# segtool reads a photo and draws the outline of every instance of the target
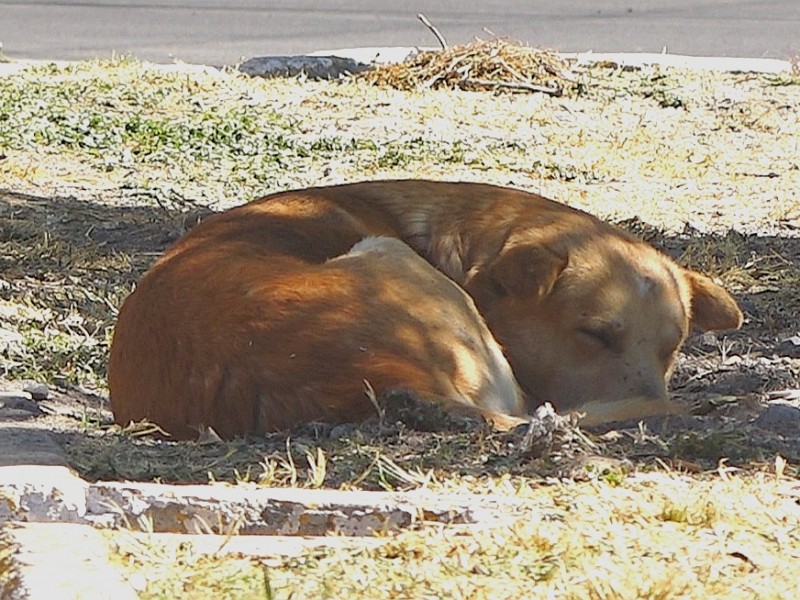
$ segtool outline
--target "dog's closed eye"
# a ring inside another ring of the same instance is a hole
[[[621,331],[619,324],[599,322],[592,322],[579,326],[578,331],[583,337],[604,348],[616,352],[620,352],[622,348]]]

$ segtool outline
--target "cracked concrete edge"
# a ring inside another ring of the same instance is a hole
[[[260,488],[256,486],[200,485],[173,485],[142,483],[87,483],[65,466],[19,465],[0,467],[0,524],[11,522],[52,522],[88,524],[100,527],[189,534],[228,533],[251,535],[271,535],[320,536],[333,533],[346,536],[369,536],[388,531],[397,531],[419,522],[484,526],[509,522],[524,512],[526,504],[517,498],[474,495],[445,495],[420,490],[404,493],[286,488]]]
[[[560,53],[564,58],[576,60],[578,64],[608,63],[632,67],[660,66],[685,68],[691,70],[708,71],[763,73],[790,73],[798,67],[788,60],[764,58],[730,57],[706,57],[656,53],[606,53],[589,51],[577,53]],[[316,69],[323,73],[327,67],[333,76],[362,66],[400,62],[417,51],[437,50],[434,48],[400,47],[364,47],[320,50],[298,55],[267,55],[255,56],[245,61],[241,65],[262,63],[270,65],[269,74],[294,73],[297,66]],[[68,65],[75,61],[43,60],[10,60],[0,63],[0,77],[12,75],[32,66],[44,64]],[[144,62],[150,68],[166,72],[175,71],[185,72],[198,71],[206,73],[220,70],[214,66],[186,63],[165,64]],[[252,74],[262,75],[254,67]]]
[[[143,574],[123,572],[118,559],[137,548],[187,544],[195,554],[251,556],[275,564],[319,546],[348,549],[376,547],[387,540],[381,534],[421,522],[433,522],[463,529],[483,528],[513,521],[525,511],[534,518],[527,503],[517,498],[436,494],[423,490],[404,493],[268,488],[222,485],[181,485],[86,482],[68,467],[60,464],[6,464],[0,467],[0,544],[13,544],[11,559],[16,577],[10,598],[41,600],[52,598],[134,598],[147,582]],[[27,433],[42,437],[36,445],[49,448],[48,432],[35,430]],[[27,455],[31,458],[42,455],[38,449]],[[18,461],[26,452],[22,448],[16,454]]]
[[[0,421],[0,524],[11,522],[53,522],[91,524],[101,527],[138,528],[159,532],[196,533],[228,533],[272,535],[323,535],[329,533],[354,536],[373,535],[378,532],[401,529],[421,520],[446,524],[492,524],[512,518],[524,508],[524,503],[517,498],[438,494],[424,490],[408,492],[347,491],[294,488],[264,488],[253,485],[176,485],[124,482],[86,482],[69,467],[62,449],[49,431],[39,428],[30,420]]]

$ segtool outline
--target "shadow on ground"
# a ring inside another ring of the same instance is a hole
[[[558,439],[543,456],[533,457],[520,449],[521,434],[496,434],[476,422],[459,431],[420,431],[400,420],[375,420],[359,426],[308,426],[292,433],[220,443],[175,443],[151,434],[122,433],[111,425],[103,389],[109,337],[118,305],[144,271],[169,244],[211,211],[189,205],[115,206],[72,199],[36,197],[0,190],[0,333],[5,389],[18,389],[25,378],[48,384],[51,396],[38,404],[43,414],[31,412],[27,420],[55,432],[73,467],[87,479],[159,480],[166,482],[206,482],[210,480],[249,480],[276,485],[319,485],[393,489],[415,487],[434,477],[441,480],[454,474],[477,479],[507,473],[537,478],[555,475],[598,476],[617,469],[669,465],[697,471],[715,468],[721,459],[744,468],[766,468],[779,452],[795,468],[800,462],[800,287],[800,240],[787,231],[787,237],[715,236],[689,231],[672,238],[635,220],[621,224],[684,263],[721,277],[738,299],[747,317],[743,330],[726,335],[694,334],[686,345],[673,378],[673,392],[693,408],[693,416],[627,424]]]

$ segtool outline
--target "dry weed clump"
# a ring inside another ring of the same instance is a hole
[[[485,91],[502,90],[540,92],[555,96],[561,96],[577,90],[578,85],[576,76],[571,72],[569,64],[553,51],[531,47],[515,41],[497,38],[490,40],[480,40],[468,44],[446,47],[437,51],[425,51],[413,55],[401,63],[387,65],[361,73],[357,77],[377,85],[408,91],[433,88],[458,89],[470,91]]]
[[[5,598],[9,597],[19,587],[19,574],[18,569],[19,565],[14,561],[14,556],[17,551],[17,546],[5,530],[0,530],[0,597]]]

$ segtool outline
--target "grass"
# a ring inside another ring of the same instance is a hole
[[[183,67],[156,67],[125,57],[108,61],[31,67],[0,81],[0,360],[5,380],[41,380],[62,391],[81,386],[104,394],[108,346],[118,306],[156,256],[203,215],[276,190],[370,178],[419,177],[481,181],[525,187],[620,223],[676,258],[723,281],[746,307],[746,328],[730,336],[692,337],[677,367],[673,388],[689,402],[734,397],[701,417],[589,434],[586,442],[572,440],[548,456],[533,459],[520,453],[513,439],[481,430],[423,433],[393,422],[349,428],[335,438],[309,430],[221,444],[176,443],[109,427],[106,413],[84,405],[62,438],[74,468],[87,478],[174,482],[218,481],[344,489],[429,490],[514,495],[531,500],[531,511],[504,526],[481,530],[430,525],[388,536],[378,549],[312,550],[298,557],[261,560],[143,542],[118,556],[145,598],[532,597],[599,598],[794,597],[800,550],[798,511],[790,478],[797,478],[800,450],[794,438],[751,425],[755,409],[769,390],[800,386],[799,359],[774,356],[775,345],[800,329],[800,247],[799,80],[796,73],[780,75],[701,73],[653,67],[627,70],[608,64],[575,69],[561,95],[488,91],[391,87],[360,80],[251,79],[235,72]],[[10,551],[0,536],[0,592]],[[664,464],[692,471],[693,476],[665,469]],[[778,469],[776,454],[789,461]]]
[[[155,600],[169,600],[177,598],[233,598],[245,600],[272,598],[268,570],[249,558],[207,554],[195,552],[191,544],[169,545],[151,543],[144,539],[126,543],[126,550],[115,557],[121,568],[129,573],[129,579],[137,589],[140,598]]]

